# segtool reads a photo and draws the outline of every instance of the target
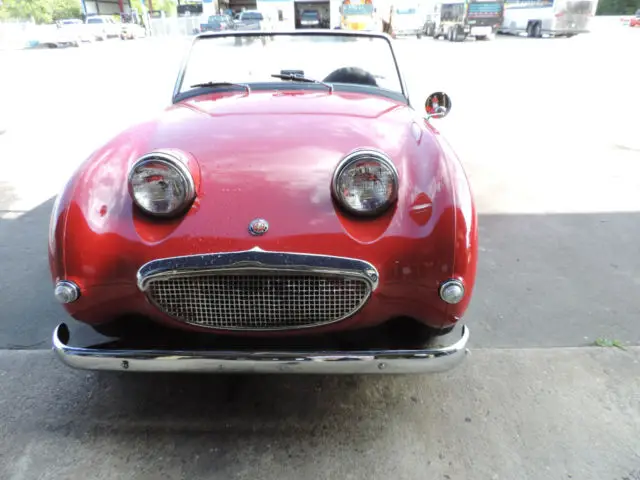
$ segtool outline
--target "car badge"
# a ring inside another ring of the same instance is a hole
[[[264,235],[268,231],[269,227],[268,222],[264,219],[254,219],[254,220],[250,222],[249,227],[249,231],[252,235],[257,236]]]

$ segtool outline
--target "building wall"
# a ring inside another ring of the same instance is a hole
[[[86,10],[86,14],[90,15],[95,14],[107,15],[120,14],[120,6],[118,0],[85,0],[84,3]],[[131,11],[129,0],[123,0],[123,13],[130,13]]]
[[[330,13],[331,27],[332,29],[340,25],[341,21],[340,14],[340,7],[342,4],[342,0],[330,0]]]
[[[279,29],[291,30],[295,29],[295,0],[257,0],[257,9],[266,15],[270,16],[273,23]],[[343,0],[328,0],[322,3],[329,3],[330,17],[330,23],[332,29],[340,24],[340,6]],[[283,21],[278,22],[278,13],[279,9],[283,14]]]
[[[270,18],[271,22],[275,28],[283,30],[295,29],[295,5],[293,0],[257,0],[257,9],[264,15]],[[283,20],[279,22],[279,11],[283,12],[282,13]]]

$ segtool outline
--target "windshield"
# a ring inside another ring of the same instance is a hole
[[[316,19],[319,17],[319,13],[315,11],[304,11],[301,16],[302,18],[309,19]]]
[[[100,18],[89,18],[88,20],[87,18],[87,23],[91,24],[96,23],[104,23],[104,20]]]
[[[402,9],[396,9],[396,13],[400,15],[413,15],[417,13],[417,10],[414,8],[406,8]]]
[[[363,69],[374,77],[375,86],[399,93],[403,92],[390,43],[386,38],[380,37],[332,34],[275,34],[271,36],[260,36],[248,34],[240,36],[235,35],[197,38],[194,42],[190,52],[179,93],[191,90],[191,85],[208,82],[258,83],[273,82],[278,85],[289,81],[272,78],[271,75],[293,70],[303,72],[304,76],[317,80],[322,80],[336,70],[345,67],[355,67]]]

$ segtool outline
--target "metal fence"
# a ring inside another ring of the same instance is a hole
[[[201,15],[197,16],[177,17],[170,17],[151,19],[151,36],[177,36],[192,35],[198,30],[201,23],[206,23],[207,19],[207,15]],[[599,32],[619,29],[622,25],[619,14],[609,16],[598,16],[593,18],[590,25],[591,32]],[[280,29],[286,27],[286,22],[274,22],[271,27],[275,29]]]
[[[55,33],[55,25],[38,25],[28,22],[5,22],[0,22],[0,50],[10,50],[26,48],[35,43]],[[188,36],[192,35],[198,30],[201,23],[206,23],[206,15],[193,15],[195,16],[155,18],[150,20],[150,36],[155,37],[165,37]],[[594,33],[612,34],[625,32],[629,27],[625,28],[620,20],[622,16],[616,15],[610,16],[598,16],[592,19],[590,30]],[[275,22],[271,28],[278,29],[286,27],[285,23]]]
[[[150,23],[151,33],[152,36],[173,36],[192,35],[198,31],[201,23],[206,23],[206,16],[202,15],[198,16],[170,17],[151,19]]]
[[[0,22],[0,50],[5,49],[25,48],[29,38],[35,34],[35,30],[37,26],[29,22]]]
[[[208,15],[199,15],[195,16],[175,17],[154,18],[150,20],[151,36],[177,36],[192,35],[198,32],[200,25],[207,22]],[[281,22],[270,20],[268,24],[270,28],[277,30],[282,29],[286,26],[286,22]]]

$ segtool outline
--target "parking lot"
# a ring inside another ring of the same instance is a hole
[[[68,318],[53,298],[46,255],[48,222],[54,198],[74,168],[101,143],[128,125],[148,117],[168,105],[185,41],[171,38],[105,42],[74,49],[0,52],[0,62],[10,74],[0,79],[1,107],[8,113],[7,131],[0,136],[0,425],[0,479],[117,478],[154,479],[242,478],[281,479],[323,478],[617,480],[640,477],[640,265],[640,145],[638,76],[629,59],[640,47],[640,30],[603,28],[571,39],[537,39],[498,37],[495,41],[454,43],[423,38],[395,42],[415,106],[422,105],[427,94],[441,90],[452,96],[452,114],[434,122],[456,148],[468,171],[478,204],[481,248],[478,283],[466,321],[470,327],[472,353],[466,364],[451,373],[430,377],[242,377],[100,374],[67,370],[49,353],[51,329]],[[594,347],[601,338],[618,341],[626,349]]]

